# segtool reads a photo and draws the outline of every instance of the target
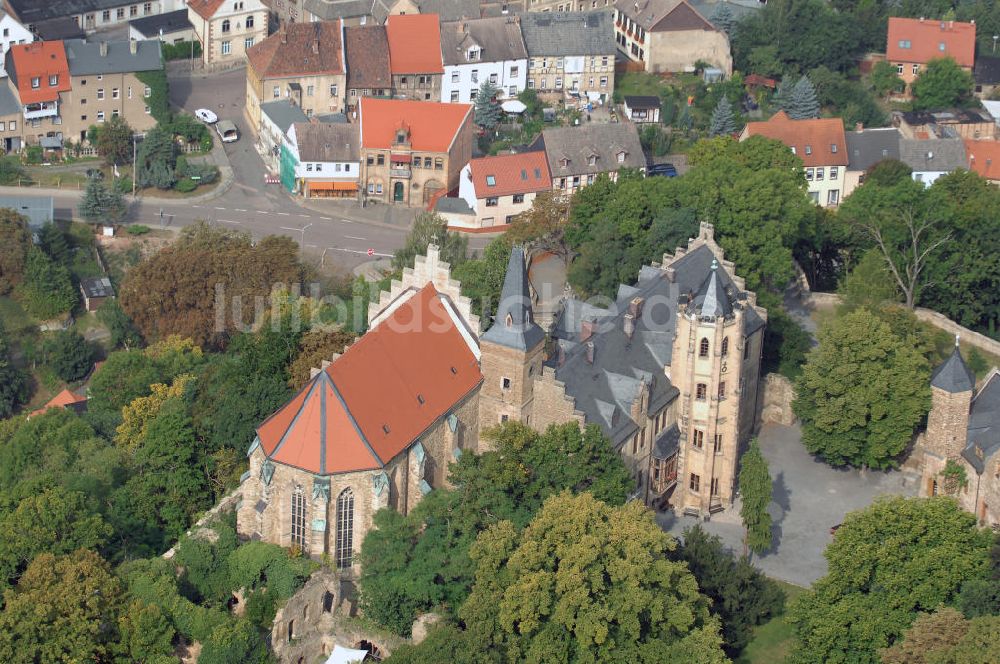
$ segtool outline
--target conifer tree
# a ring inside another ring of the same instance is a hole
[[[790,106],[787,110],[789,115],[792,119],[805,119],[818,118],[820,114],[820,105],[817,98],[815,88],[809,80],[807,76],[803,76],[795,85],[791,93]]]
[[[711,137],[732,135],[736,130],[736,125],[732,110],[732,105],[727,97],[724,94],[720,99],[712,115],[710,127],[710,135]]]
[[[736,21],[732,11],[727,2],[719,2],[709,21],[716,27],[727,34],[731,34],[731,29]]]
[[[749,558],[749,552],[762,553],[770,549],[772,542],[771,517],[767,510],[772,498],[772,480],[769,474],[767,462],[761,451],[757,440],[753,439],[749,447],[740,460],[741,466],[738,481],[742,505],[740,514],[745,528],[744,552]]]
[[[501,115],[501,110],[500,105],[496,98],[500,91],[488,80],[482,83],[475,101],[475,123],[487,130],[492,130],[500,123]]]
[[[795,84],[791,78],[783,78],[779,83],[772,101],[773,110],[776,112],[780,110],[790,111],[792,92]]]

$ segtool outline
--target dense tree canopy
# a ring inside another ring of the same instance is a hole
[[[0,208],[0,295],[5,295],[12,291],[21,281],[26,267],[28,253],[32,246],[32,240],[26,218],[7,208]]]
[[[447,230],[447,222],[437,214],[423,212],[418,214],[402,247],[395,252],[391,263],[395,269],[401,269],[413,266],[416,256],[424,256],[428,245],[434,243],[439,247],[441,260],[449,263],[453,270],[466,259],[468,241],[466,237]]]
[[[79,332],[68,330],[60,330],[45,339],[42,350],[46,361],[60,379],[69,382],[78,380],[86,376],[93,366],[94,353],[92,348]]]
[[[27,310],[38,319],[47,320],[71,311],[78,301],[77,292],[72,283],[69,271],[65,266],[56,263],[37,247],[31,249],[28,253],[22,282],[18,289],[18,295]]]
[[[954,107],[971,98],[973,86],[972,74],[962,69],[952,58],[938,58],[932,60],[924,66],[911,87],[914,100],[914,108],[918,110],[934,110]]]
[[[897,642],[921,611],[932,611],[942,604],[953,603],[964,580],[981,575],[987,566],[992,537],[987,531],[978,529],[973,515],[964,511],[950,498],[914,498],[891,497],[880,499],[867,508],[848,514],[825,553],[829,566],[828,574],[815,583],[812,590],[793,603],[789,617],[800,640],[793,662],[874,663],[879,661],[878,651]]]
[[[916,427],[927,413],[930,402],[930,368],[926,359],[914,346],[916,341],[911,337],[900,337],[887,322],[862,308],[831,321],[820,328],[818,346],[810,352],[798,382],[793,407],[797,416],[802,420],[802,440],[807,449],[832,464],[886,468],[896,464],[896,459],[909,443]]]
[[[12,363],[6,329],[0,320],[0,419],[10,417],[18,406],[27,399],[27,382],[24,373]]]

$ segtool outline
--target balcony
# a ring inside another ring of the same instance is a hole
[[[58,101],[43,102],[24,105],[23,113],[25,120],[33,120],[47,117],[58,116]]]
[[[406,167],[394,167],[390,169],[390,177],[396,178],[409,179],[411,176],[411,172],[410,168]]]

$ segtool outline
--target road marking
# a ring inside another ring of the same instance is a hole
[[[306,244],[306,247],[317,248],[318,248],[318,245],[314,244]]]
[[[358,250],[336,247],[329,247],[329,249],[337,251],[368,256],[368,250]],[[393,254],[382,253],[378,252],[374,252],[373,255],[381,257],[392,257]]]
[[[307,218],[311,218],[311,215],[303,214],[299,214],[298,216],[300,217]]]
[[[255,210],[256,213],[261,214],[269,214],[269,212],[267,211],[259,210]]]
[[[331,221],[333,221],[333,218],[329,217],[320,217],[324,220]]]
[[[200,208],[203,206],[197,205],[193,205],[191,207],[196,208]]]
[[[363,241],[367,239],[363,237],[351,236],[344,236],[345,238],[357,240],[361,240]]]
[[[220,219],[216,220],[222,223],[224,223],[238,225],[242,223],[239,221],[235,221]]]
[[[301,230],[297,228],[283,227],[278,227],[283,230],[287,230],[297,232],[301,232]]]
[[[222,207],[216,207],[213,209],[220,210],[226,210],[226,208]]]
[[[245,209],[234,209],[234,211],[239,212],[247,212],[247,210]]]
[[[290,216],[290,213],[282,212],[278,212],[275,214],[279,215],[284,216]]]

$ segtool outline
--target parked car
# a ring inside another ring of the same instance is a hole
[[[222,120],[215,125],[217,132],[220,136],[223,142],[236,142],[239,138],[239,133],[237,127],[233,122],[226,120]]]
[[[213,124],[218,121],[218,117],[215,113],[210,110],[206,109],[197,109],[194,113],[197,118],[204,122],[208,124]]]
[[[675,167],[672,163],[665,163],[661,164],[654,164],[647,169],[647,176],[677,177],[678,173]]]

